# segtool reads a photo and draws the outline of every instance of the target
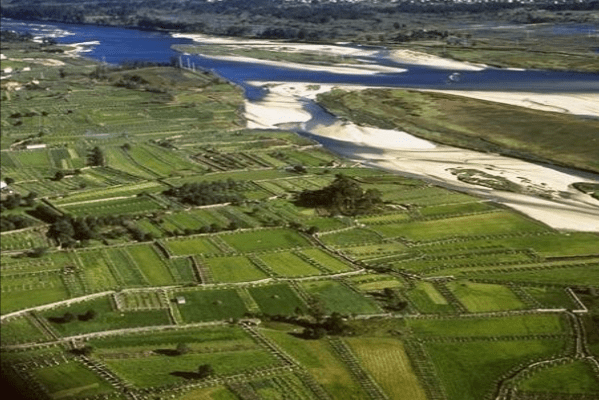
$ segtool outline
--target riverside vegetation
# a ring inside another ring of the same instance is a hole
[[[16,72],[2,82],[1,176],[13,192],[2,195],[1,276],[1,358],[3,378],[29,399],[397,399],[401,400],[560,399],[593,399],[599,394],[599,255],[597,234],[561,232],[489,202],[412,179],[354,165],[293,132],[245,130],[242,91],[212,75],[159,66],[109,68],[72,55],[69,47],[2,41],[2,53]],[[458,131],[442,112],[453,101],[451,96],[389,92],[400,100],[422,108],[388,123],[421,125],[421,114],[435,111],[438,123],[425,129],[446,134],[446,125]],[[580,152],[581,166],[594,170],[592,150],[571,142],[569,152]],[[329,104],[340,104],[352,95],[333,93]]]

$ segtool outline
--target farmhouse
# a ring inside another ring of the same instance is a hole
[[[177,304],[182,305],[182,304],[186,304],[186,301],[185,297],[181,296],[178,296],[177,298],[176,296],[176,300]]]

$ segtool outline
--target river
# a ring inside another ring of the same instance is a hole
[[[307,83],[320,84],[324,90],[332,85],[343,86],[348,85],[448,90],[509,91],[548,93],[599,92],[599,74],[527,70],[507,70],[488,68],[478,71],[459,71],[460,79],[456,81],[447,80],[453,71],[395,62],[386,57],[386,51],[381,47],[367,61],[388,67],[403,68],[403,72],[391,73],[350,74],[308,70],[297,65],[292,68],[255,62],[245,62],[186,55],[182,61],[203,69],[210,70],[244,88],[247,99],[246,108],[251,126],[269,128],[287,127],[311,136],[333,151],[364,164],[427,180],[436,184],[477,195],[506,205],[558,229],[590,231],[599,232],[599,206],[597,201],[577,191],[570,185],[575,182],[599,182],[599,176],[524,161],[502,156],[443,146],[417,139],[407,133],[363,127],[341,122],[323,112],[313,101],[316,92],[306,93]],[[85,56],[115,64],[130,60],[165,62],[181,55],[172,49],[172,45],[191,44],[193,40],[182,37],[174,37],[167,33],[121,28],[66,24],[44,24],[2,19],[2,28],[23,32],[30,32],[38,36],[53,35],[59,43],[98,42],[86,48]],[[448,166],[486,171],[526,186],[532,190],[527,194],[522,194],[499,191],[459,182]],[[265,87],[274,82],[275,87]]]

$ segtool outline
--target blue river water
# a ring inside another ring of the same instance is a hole
[[[379,57],[371,60],[379,64],[406,68],[408,72],[365,75],[342,74],[301,70],[253,63],[216,60],[194,55],[184,57],[184,64],[189,59],[196,67],[213,71],[224,78],[243,87],[249,100],[256,100],[265,93],[262,89],[250,86],[246,82],[255,81],[273,81],[351,84],[376,86],[437,89],[472,90],[532,91],[536,92],[593,91],[599,92],[599,73],[581,73],[531,70],[519,71],[490,68],[480,71],[460,71],[461,78],[458,82],[448,81],[448,75],[455,71],[450,71],[398,63]],[[96,41],[100,43],[91,47],[85,56],[110,63],[117,64],[127,61],[138,61],[169,62],[172,57],[179,57],[180,53],[173,50],[172,46],[176,44],[191,44],[192,40],[184,38],[173,38],[169,33],[124,28],[54,23],[49,24],[2,19],[2,28],[41,36],[55,35],[58,42],[63,44]]]

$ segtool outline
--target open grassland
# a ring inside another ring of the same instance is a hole
[[[156,249],[152,246],[133,246],[127,247],[127,251],[134,263],[140,270],[144,276],[153,286],[166,285],[174,283],[173,279],[164,261],[158,254]]]
[[[167,311],[163,309],[136,311],[123,311],[117,310],[109,297],[102,297],[93,300],[77,303],[70,306],[65,306],[46,311],[40,313],[51,325],[54,330],[65,336],[70,336],[80,334],[110,330],[148,326],[170,325],[171,323]],[[80,319],[79,316],[84,314],[90,310],[95,311],[96,317],[86,321]],[[69,313],[73,314],[75,318],[69,322],[61,320],[65,313]]]
[[[400,400],[426,400],[427,398],[423,389],[412,369],[410,362],[401,342],[395,339],[387,338],[372,338],[365,337],[361,338],[349,338],[345,340],[349,345],[368,372],[370,372],[375,380],[390,398]]]
[[[599,395],[599,380],[589,363],[581,360],[572,362],[568,364],[549,367],[539,371],[534,374],[520,383],[519,389],[525,392],[546,393],[579,394],[590,394]]]
[[[544,358],[558,354],[563,349],[563,342],[558,340],[524,340],[520,341],[506,341],[490,342],[486,341],[463,343],[426,343],[426,349],[434,365],[449,400],[479,400],[493,392],[496,378],[507,372],[519,364],[533,359]]]
[[[163,242],[169,251],[173,256],[196,255],[205,255],[220,254],[221,252],[217,246],[207,237],[196,237],[192,238],[187,238],[179,240],[170,240]]]
[[[302,250],[302,253],[322,266],[328,270],[335,273],[351,270],[351,268],[348,264],[343,262],[339,259],[327,253],[320,249],[315,248],[308,249]]]
[[[407,321],[407,324],[416,335],[425,337],[430,336],[440,336],[461,337],[478,336],[483,337],[516,336],[544,335],[561,334],[567,333],[566,322],[562,315],[556,314],[538,314],[534,315],[517,315],[506,317],[480,318],[438,319],[431,320],[425,319],[411,319]]]
[[[107,394],[114,392],[113,387],[106,381],[79,363],[74,361],[51,367],[44,368],[33,371],[34,375],[48,391],[52,399],[68,399],[83,396],[89,396]]]
[[[0,311],[4,313],[55,302],[68,298],[69,294],[60,276],[56,274],[42,274],[38,275],[30,275],[26,277],[18,277],[4,278],[1,280],[0,301]]]
[[[443,314],[455,312],[455,309],[439,291],[435,287],[431,282],[418,282],[413,289],[408,292],[408,296],[410,300],[421,313],[436,313]]]
[[[599,129],[599,122],[561,113],[549,113],[513,106],[438,93],[424,93],[406,90],[384,90],[370,89],[365,91],[347,92],[336,90],[319,96],[319,101],[334,113],[360,123],[373,125],[383,128],[397,128],[427,139],[446,144],[486,151],[495,151],[537,159],[549,160],[557,163],[599,172],[599,154],[596,146],[588,146]],[[569,140],[564,141],[565,134]]]
[[[300,314],[305,312],[307,310],[306,306],[294,291],[287,284],[276,284],[267,286],[255,287],[248,290],[252,297],[258,305],[262,313],[269,315],[294,315],[298,310]]]
[[[194,389],[186,393],[181,396],[176,398],[178,400],[237,400],[237,396],[230,391],[226,388],[221,386],[216,386],[218,387],[213,387]]]
[[[473,283],[473,282],[458,281],[449,283],[447,286],[462,304],[471,312],[479,312],[520,309],[525,308],[525,304],[508,288],[504,286],[492,284]]]
[[[326,340],[312,340],[306,341],[293,336],[290,332],[267,329],[261,330],[265,335],[276,343],[304,366],[335,400],[355,400],[367,398],[367,395],[351,374],[347,366],[345,365],[337,358]]]
[[[5,345],[21,343],[44,341],[46,338],[44,334],[36,327],[32,324],[30,320],[24,317],[0,323],[0,344],[4,346]]]
[[[295,231],[288,229],[270,229],[266,230],[262,230],[225,235],[219,237],[236,250],[240,252],[249,252],[288,248],[299,247],[305,247],[310,244],[306,239]]]
[[[529,282],[537,284],[549,284],[565,286],[572,285],[599,285],[599,264],[594,263],[583,266],[570,266],[550,268],[540,270],[535,268],[531,269],[516,269],[508,271],[500,271],[492,270],[476,275],[477,278],[481,278],[488,279],[500,282]]]
[[[213,279],[217,282],[238,282],[259,280],[267,277],[267,275],[253,264],[247,257],[241,256],[234,256],[230,257],[216,257],[204,260],[201,262],[210,269]]]
[[[273,271],[278,275],[288,277],[292,277],[312,275],[317,275],[321,274],[321,271],[297,255],[290,252],[279,252],[260,255],[260,259]]]
[[[177,307],[186,323],[220,320],[242,317],[247,311],[246,307],[236,291],[232,289],[223,289],[221,290],[202,290],[179,292],[175,292],[175,297],[181,296],[185,298],[185,304],[178,304]]]
[[[337,312],[343,314],[371,314],[381,312],[380,308],[371,300],[356,292],[341,283],[333,281],[318,281],[316,282],[308,282],[301,284],[307,292],[323,304],[327,313]]]
[[[180,384],[189,379],[195,379],[191,377],[196,373],[199,365],[207,364],[211,365],[217,375],[224,376],[249,371],[253,369],[273,366],[278,362],[272,355],[262,350],[247,350],[245,351],[221,352],[198,354],[187,354],[175,357],[164,355],[156,355],[148,357],[121,360],[115,359],[105,359],[104,362],[114,371],[138,387],[148,387],[165,386],[171,384]]]

